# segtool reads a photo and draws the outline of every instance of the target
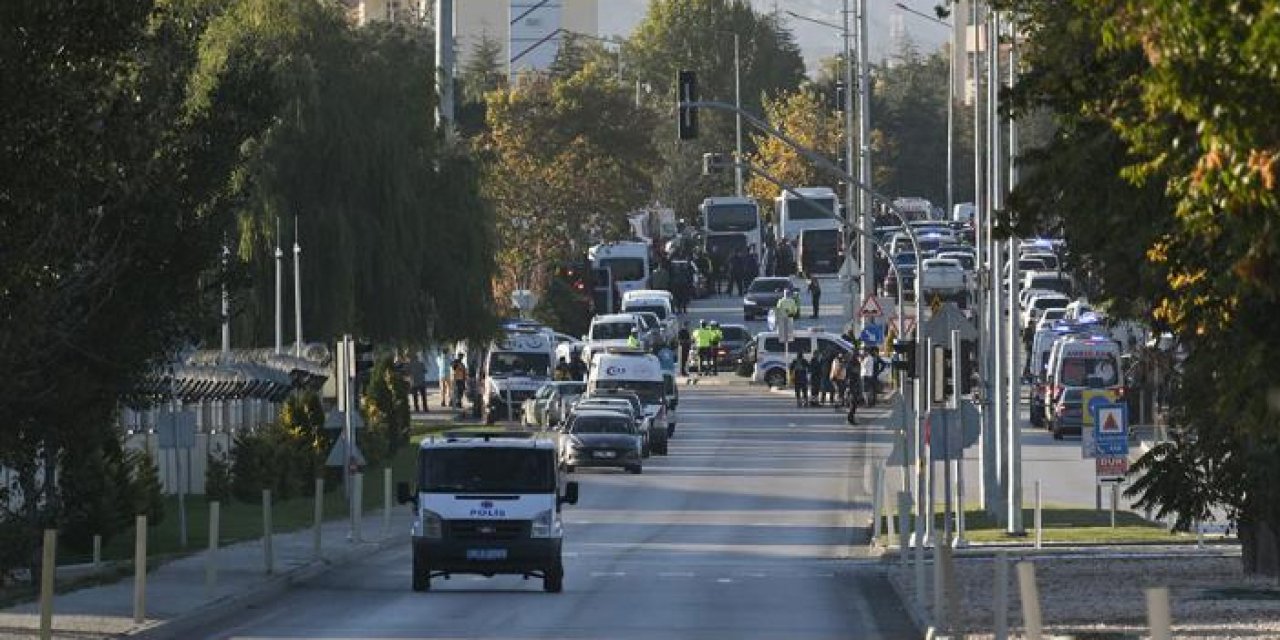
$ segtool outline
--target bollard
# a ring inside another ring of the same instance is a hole
[[[262,489],[262,496],[263,528],[263,541],[264,565],[265,573],[269,575],[273,573],[272,527],[272,515],[271,492],[269,489]]]
[[[924,565],[924,553],[923,536],[916,537],[914,551],[916,601],[922,608],[926,603],[925,585],[926,575],[926,571]]]
[[[1042,625],[1040,604],[1034,564],[1028,561],[1021,561],[1016,564],[1020,595],[1022,604],[1025,633],[1026,640],[1040,640],[1042,636]]]
[[[353,498],[353,541],[358,542],[362,542],[362,518],[363,506],[362,502],[363,494],[363,473],[359,472],[354,475]]]
[[[1008,556],[1005,550],[997,550],[995,557],[995,573],[993,589],[993,635],[995,640],[1007,640],[1008,636]]]
[[[40,639],[47,640],[52,637],[52,625],[54,586],[56,574],[56,557],[57,529],[45,529],[43,537],[39,609],[40,617]]]
[[[1042,504],[1041,481],[1037,479],[1035,482],[1035,508],[1034,517],[1035,539],[1035,549],[1042,549],[1043,535]]]
[[[952,636],[959,638],[964,638],[965,634],[960,598],[956,583],[954,565],[954,559],[952,546],[944,541],[942,548],[943,577],[944,575],[943,587],[945,595],[945,603],[948,614],[949,630]]]
[[[315,478],[313,514],[313,555],[317,558],[321,558],[322,548],[322,533],[324,490],[324,478]]]
[[[96,533],[93,537],[93,566],[96,571],[101,569],[102,553],[102,536]]]
[[[145,589],[147,565],[147,515],[137,515],[135,526],[136,531],[135,540],[135,573],[134,596],[134,623],[141,624],[145,619]]]
[[[948,613],[945,603],[945,564],[942,557],[947,545],[944,541],[944,536],[935,536],[933,563],[933,601],[934,627],[940,631],[948,628]]]
[[[217,554],[219,546],[220,520],[220,502],[215,500],[209,503],[208,553],[206,557],[206,590],[211,594],[216,585],[217,579]]]
[[[872,486],[872,514],[871,541],[872,545],[877,543],[881,534],[881,515],[883,510],[881,503],[881,483],[880,467],[873,468]]]
[[[1111,528],[1116,528],[1117,505],[1119,497],[1119,482],[1111,482],[1111,499],[1110,522]]]
[[[903,491],[898,493],[898,503],[900,563],[904,567],[906,566],[909,552],[908,542],[909,540],[909,522],[911,506],[911,493]]]
[[[388,467],[384,469],[383,477],[384,499],[383,526],[383,536],[385,537],[390,534],[393,499],[393,484],[392,469]]]
[[[883,495],[888,489],[882,477],[881,488],[881,492],[882,498],[885,502],[885,511],[884,518],[886,533],[885,547],[887,547],[892,544],[894,540],[897,536],[895,530],[895,514],[892,510],[891,503],[888,502],[887,497]]]
[[[1171,640],[1172,636],[1171,627],[1171,614],[1169,598],[1169,591],[1167,587],[1146,588],[1147,611],[1150,630],[1150,636],[1152,640]]]

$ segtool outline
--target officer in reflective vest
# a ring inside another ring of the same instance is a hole
[[[776,306],[778,313],[785,313],[793,319],[799,318],[799,305],[797,301],[794,297],[791,289],[788,289],[784,293],[784,295],[778,302]]]

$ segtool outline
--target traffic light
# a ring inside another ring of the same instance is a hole
[[[724,154],[716,153],[704,153],[703,158],[702,175],[709,176],[722,173],[728,163]]]
[[[844,108],[846,98],[845,93],[847,89],[845,85],[842,81],[837,81],[834,86],[834,90],[832,94],[832,98],[833,102],[830,106],[832,110],[842,111]]]
[[[959,368],[960,374],[960,393],[966,396],[971,395],[978,379],[977,340],[962,340],[960,344],[961,348]]]
[[[893,362],[893,370],[905,372],[908,378],[913,379],[917,379],[916,343],[912,340],[895,340],[892,348],[894,353]]]
[[[691,140],[698,138],[698,107],[684,106],[686,102],[694,102],[698,100],[696,75],[694,71],[682,70],[678,72],[678,92],[677,96],[678,104],[678,119],[677,124],[679,140]]]

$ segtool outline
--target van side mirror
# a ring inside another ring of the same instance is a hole
[[[409,482],[397,482],[396,491],[397,489],[397,499],[399,504],[403,504],[413,502],[416,504],[416,497],[411,494],[410,491]]]
[[[566,484],[563,496],[558,500],[562,504],[567,504],[576,505],[579,497],[579,485],[577,481],[569,481]]]

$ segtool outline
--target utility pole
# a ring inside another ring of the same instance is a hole
[[[858,142],[860,150],[858,165],[858,179],[863,185],[873,186],[869,150],[870,107],[869,100],[870,86],[869,82],[868,21],[866,0],[858,0],[858,25],[857,29],[859,77],[858,86],[859,95],[858,116]],[[862,262],[861,294],[865,296],[874,291],[874,269],[873,248],[868,235],[862,234],[859,241],[859,255]],[[871,199],[866,190],[860,190],[858,210],[861,226],[866,229],[874,229],[874,219],[872,214]],[[924,319],[917,316],[917,324]],[[915,282],[919,286],[919,276]],[[849,17],[846,12],[846,24]]]
[[[223,280],[221,287],[221,354],[224,359],[229,358],[231,347],[230,304],[229,292],[226,281],[230,258],[230,248],[224,244],[222,248],[222,258]]]
[[[283,252],[280,246],[280,221],[277,215],[276,242],[274,253],[276,270],[275,275],[275,330],[274,353],[278,354],[282,353],[283,343]]]
[[[454,86],[453,82],[455,61],[453,0],[436,0],[435,11],[436,78],[439,98],[436,113],[436,127],[442,127],[454,120]]]
[[[1007,418],[1009,455],[1008,516],[1008,533],[1025,534],[1022,515],[1022,491],[1020,401],[1020,372],[1019,359],[1020,333],[1018,251],[1018,239],[1009,234],[1009,257],[1011,274],[1009,291],[1008,362],[1006,366],[1008,378],[1008,414]],[[1009,171],[1007,188],[1011,191],[1013,187],[1016,137],[1016,127],[1011,116],[1008,123],[1009,134],[1007,162]],[[1014,23],[1010,19],[1009,30],[1011,34],[1008,69],[1010,87],[1014,83],[1016,75],[1016,60]]]
[[[743,154],[742,118],[739,112],[735,117],[735,195],[741,198],[744,194],[744,177],[742,164],[745,160]],[[737,32],[733,33],[734,57],[735,93],[735,107],[741,110],[741,86],[740,63],[740,38]]]
[[[295,309],[295,357],[302,357],[302,352],[304,341],[303,337],[301,272],[300,264],[302,249],[299,242],[299,230],[298,217],[295,213],[295,241],[293,245],[294,269]]]
[[[852,40],[854,34],[852,27],[853,13],[850,7],[850,0],[843,0],[842,21],[843,29],[842,36],[844,61],[843,94],[844,136],[845,134],[844,157],[846,170],[852,172],[855,162],[854,95],[854,64]],[[850,295],[850,310],[848,315],[852,316],[860,301],[860,297],[872,294],[875,290],[874,285],[874,258],[863,246],[860,235],[858,251],[858,258],[861,270],[857,295]],[[867,229],[864,219],[854,217],[861,213],[860,202],[856,201],[858,195],[853,184],[846,181],[845,200],[847,223],[851,226],[860,226]],[[853,254],[846,256],[845,265],[852,265]],[[859,325],[864,324],[866,320],[859,317]]]

